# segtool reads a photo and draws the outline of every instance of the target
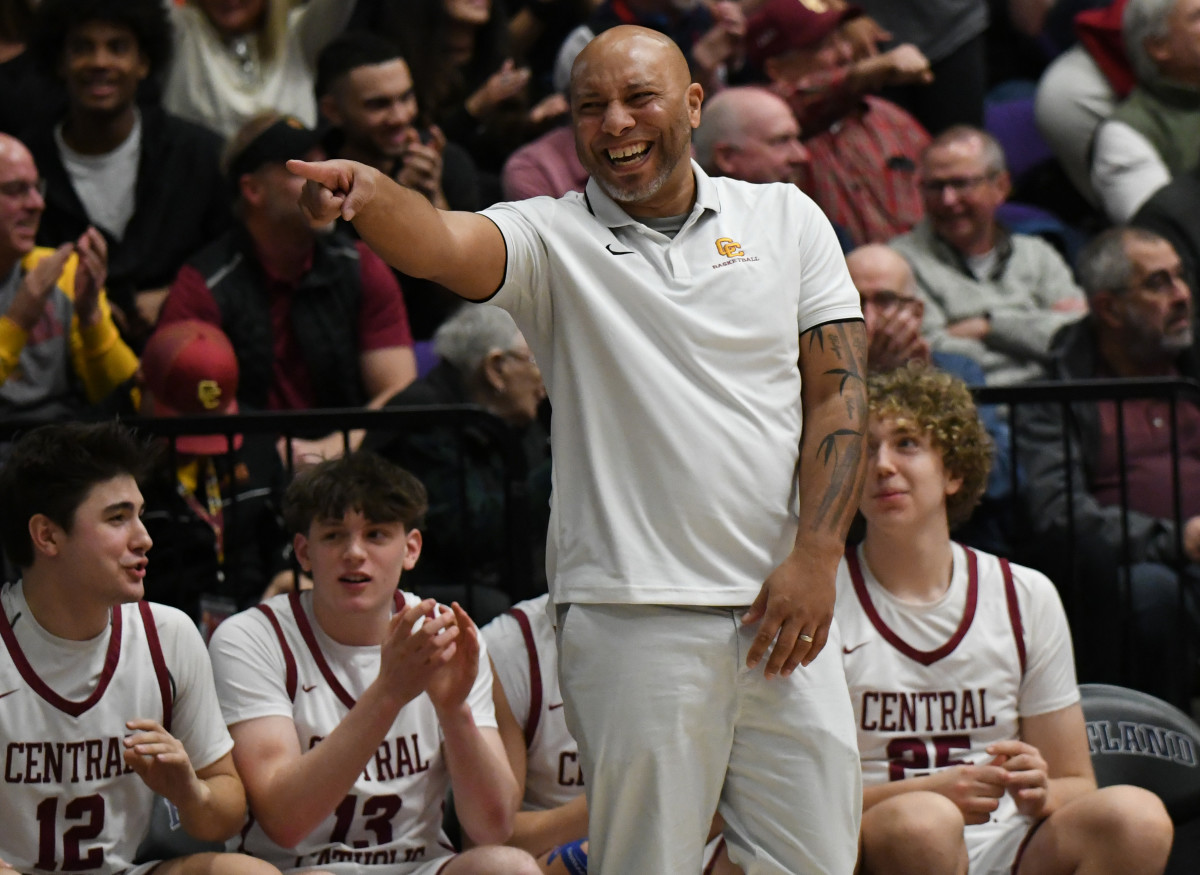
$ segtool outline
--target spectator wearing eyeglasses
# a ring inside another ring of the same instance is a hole
[[[1190,706],[1196,625],[1193,615],[1180,616],[1180,572],[1194,583],[1200,578],[1200,476],[1200,406],[1184,400],[1173,408],[1167,399],[1136,399],[1124,402],[1119,413],[1114,402],[1077,402],[1024,408],[1018,420],[1020,462],[1027,477],[1026,501],[1033,526],[1051,562],[1073,557],[1074,567],[1047,568],[1065,582],[1073,572],[1083,588],[1074,626],[1082,680],[1114,682],[1136,687],[1186,709]],[[1080,252],[1078,271],[1092,315],[1063,331],[1046,377],[1062,380],[1097,378],[1200,378],[1200,361],[1195,344],[1192,286],[1183,262],[1168,240],[1144,229],[1116,228],[1101,233]],[[1177,439],[1181,532],[1174,521],[1172,438]],[[1123,522],[1122,495],[1126,494],[1129,511]],[[1177,536],[1185,555],[1176,554]]]
[[[1048,243],[1035,236],[1010,233],[996,218],[1011,189],[1002,148],[992,135],[976,128],[955,125],[936,137],[925,150],[918,165],[926,218],[912,230],[889,243],[906,258],[913,269],[920,297],[924,300],[923,332],[935,351],[964,354],[981,364],[988,385],[1007,385],[1035,377],[1047,362],[1054,334],[1086,312],[1085,300],[1062,256]]]
[[[54,249],[34,246],[45,204],[45,186],[29,150],[17,139],[0,133],[0,314],[0,419],[40,421],[78,417],[134,374],[139,361],[118,334],[104,291],[107,272],[107,250],[103,236],[91,226],[77,239]]]

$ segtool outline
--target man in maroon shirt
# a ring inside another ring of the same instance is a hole
[[[1019,407],[1015,414],[1019,459],[1025,474],[1030,521],[1046,556],[1060,562],[1073,556],[1074,568],[1049,568],[1062,586],[1074,576],[1079,583],[1078,604],[1071,604],[1081,679],[1125,683],[1188,708],[1192,690],[1196,625],[1192,610],[1180,611],[1180,579],[1199,580],[1200,576],[1200,407],[1186,396],[1175,406],[1174,421],[1169,400],[1142,397],[1123,402],[1084,402]],[[1200,378],[1200,358],[1194,342],[1193,287],[1180,257],[1168,241],[1150,231],[1116,227],[1100,234],[1080,253],[1077,274],[1088,299],[1090,316],[1063,329],[1055,343],[1056,358],[1047,376],[1052,379]],[[1177,440],[1180,505],[1178,516],[1174,507],[1172,437]]]
[[[404,299],[392,271],[365,244],[329,230],[314,231],[297,206],[302,180],[287,172],[283,163],[290,158],[322,159],[316,133],[290,118],[266,113],[248,121],[227,146],[224,167],[235,196],[236,227],[204,248],[180,270],[163,307],[159,325],[192,318],[220,325],[233,343],[241,374],[238,396],[244,406],[276,410],[363,406],[376,407],[415,380],[416,368]]]

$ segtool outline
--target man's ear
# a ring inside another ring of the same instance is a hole
[[[1107,327],[1113,329],[1119,329],[1124,326],[1125,320],[1118,310],[1117,302],[1118,296],[1111,291],[1101,291],[1094,295],[1089,302],[1089,307],[1095,319]]]
[[[774,56],[763,59],[762,66],[763,72],[769,81],[774,82],[778,82],[782,77],[782,70],[778,58]]]
[[[406,536],[406,553],[403,565],[403,569],[407,571],[412,569],[418,561],[423,545],[423,538],[419,529],[413,528],[407,531]]]
[[[963,477],[952,475],[948,471],[946,475],[945,495],[949,496],[957,494],[962,488],[964,481]]]
[[[1012,186],[1010,174],[1006,171],[1002,171],[997,175],[996,184],[1001,192],[1004,199],[1007,200],[1010,196],[1012,192]]]
[[[319,111],[334,127],[344,127],[344,117],[341,112],[339,103],[332,94],[328,93],[320,98],[319,103]]]
[[[241,197],[247,204],[257,204],[261,202],[262,184],[253,173],[245,173],[238,179],[238,189]]]
[[[502,367],[502,363],[505,357],[504,352],[498,349],[493,349],[488,352],[481,364],[481,371],[487,386],[496,391],[500,391],[504,388],[505,382]]]
[[[1149,36],[1144,39],[1143,43],[1143,47],[1146,53],[1158,68],[1165,62],[1171,59],[1171,54],[1168,42],[1165,38],[1158,36]]]
[[[713,165],[720,175],[725,176],[730,176],[732,164],[731,157],[737,150],[735,146],[725,142],[719,142],[714,145],[712,156]]]
[[[56,523],[47,516],[39,513],[32,516],[29,521],[28,528],[35,554],[51,557],[58,556],[65,540],[66,532]]]
[[[293,544],[293,550],[297,560],[300,565],[302,570],[307,574],[311,574],[312,570],[311,563],[308,553],[308,541],[307,536],[299,533],[294,535]]]
[[[690,123],[693,130],[700,125],[701,111],[704,96],[703,87],[698,83],[693,82],[688,87],[686,94],[686,98]]]

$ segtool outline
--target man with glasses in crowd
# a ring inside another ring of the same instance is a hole
[[[1088,402],[1023,406],[1017,420],[1019,461],[1026,476],[1029,517],[1047,557],[1034,557],[1068,591],[1081,681],[1123,682],[1189,710],[1193,682],[1196,620],[1192,609],[1180,615],[1180,579],[1200,580],[1200,492],[1186,485],[1200,482],[1200,406],[1187,400],[1173,406],[1169,399],[1134,398],[1121,404]],[[1166,239],[1143,229],[1113,228],[1097,236],[1080,253],[1078,269],[1091,315],[1064,331],[1055,345],[1056,358],[1045,376],[1057,380],[1158,378],[1200,379],[1200,360],[1194,342],[1192,286],[1180,256]],[[1181,484],[1178,528],[1172,483]],[[1073,605],[1067,587],[1073,573],[1078,584]],[[1173,451],[1178,451],[1177,482]]]
[[[91,226],[78,239],[53,249],[34,246],[44,206],[45,187],[29,150],[16,138],[0,134],[0,314],[0,417],[7,421],[19,418],[35,421],[74,418],[132,376],[139,365],[136,356],[119,336],[103,289],[107,271],[107,249],[103,235]]]
[[[923,153],[919,168],[926,218],[911,231],[894,239],[890,244],[907,259],[915,275],[920,296],[925,300],[923,332],[935,351],[960,353],[975,360],[982,366],[988,384],[1011,384],[1035,377],[1047,360],[1053,337],[1064,326],[1078,319],[1087,306],[1066,262],[1050,244],[1034,236],[1009,233],[997,219],[997,212],[1012,190],[1001,146],[992,136],[976,128],[955,125],[936,137]]]

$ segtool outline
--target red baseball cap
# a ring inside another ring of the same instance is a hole
[[[765,4],[746,21],[746,45],[747,59],[758,67],[767,59],[795,50],[813,47],[836,29],[843,21],[860,16],[863,10],[851,5],[836,9],[826,0],[768,0]]]
[[[151,394],[152,404],[147,412],[158,417],[232,414],[237,412],[238,365],[235,353],[229,339],[216,325],[196,320],[186,320],[159,327],[147,342],[141,358],[141,369],[146,387]],[[186,454],[211,455],[227,452],[228,444],[224,434],[178,436],[175,449]],[[233,435],[233,447],[240,448],[243,436]]]

